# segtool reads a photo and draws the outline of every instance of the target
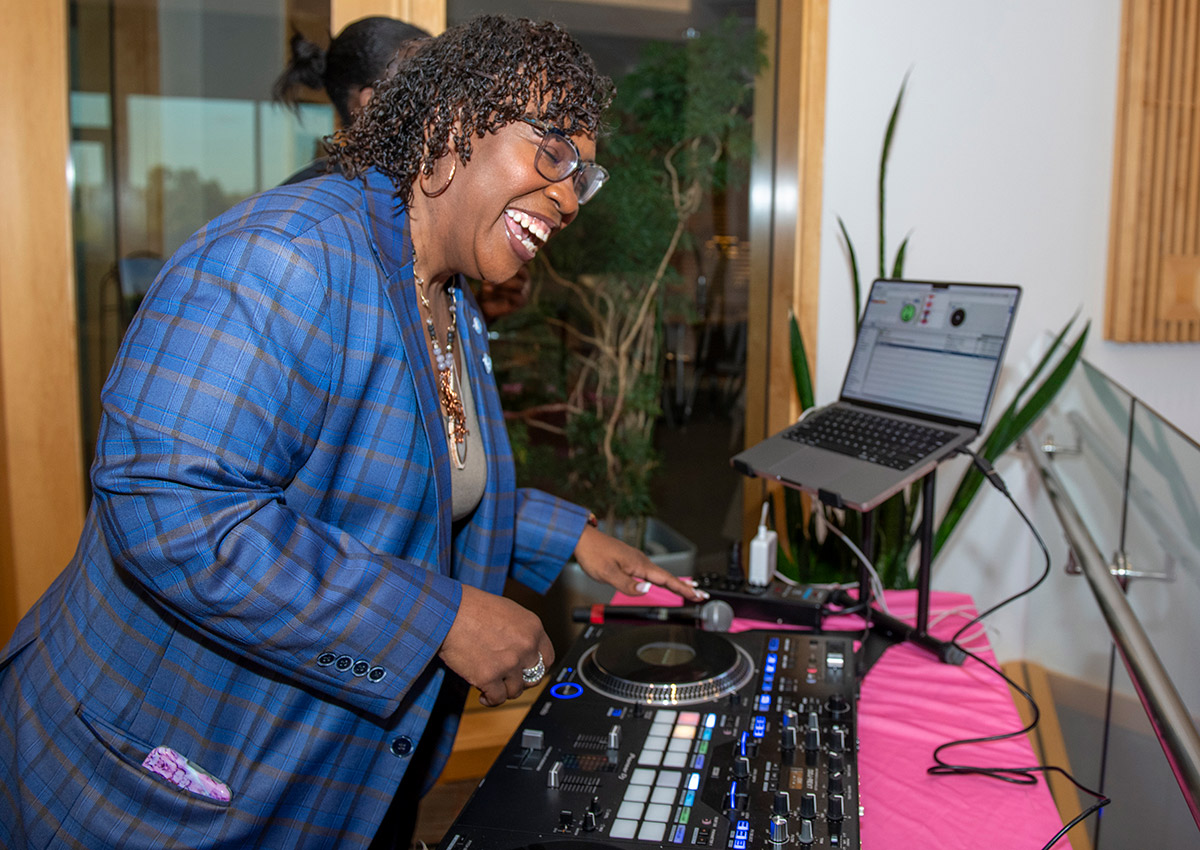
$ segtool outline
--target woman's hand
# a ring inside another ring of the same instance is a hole
[[[629,595],[641,595],[648,591],[651,585],[657,585],[672,591],[687,600],[701,602],[708,598],[708,594],[651,562],[643,552],[588,525],[584,529],[573,553],[583,571],[591,578],[612,585],[616,590]]]
[[[537,683],[523,680],[522,671],[536,666],[540,658],[545,668],[549,668],[555,658],[553,646],[536,614],[508,599],[464,584],[458,613],[439,651],[439,656],[447,666],[481,691],[480,702],[487,706],[496,706],[521,694],[525,688]]]

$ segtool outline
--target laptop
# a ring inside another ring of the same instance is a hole
[[[828,505],[868,511],[929,472],[978,436],[992,402],[1020,295],[1019,286],[879,279],[871,287],[839,398],[836,403],[807,411],[800,421],[732,458],[730,463],[742,473],[777,480],[786,485],[813,493]]]

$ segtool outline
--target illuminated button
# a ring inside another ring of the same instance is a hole
[[[644,750],[638,755],[638,764],[643,766],[652,767],[656,767],[661,765],[663,754],[662,750]]]
[[[631,820],[624,820],[616,819],[612,824],[609,830],[610,837],[618,839],[631,839],[636,836],[638,825],[637,821]]]
[[[696,754],[693,758],[692,762],[691,767],[695,769],[702,769],[705,763],[705,756],[702,754]]]
[[[628,786],[624,798],[625,801],[640,803],[645,803],[650,797],[652,788],[646,785]]]
[[[666,829],[666,822],[655,822],[647,821],[642,824],[637,836],[638,840],[645,841],[661,841],[665,835]]]
[[[770,710],[771,698],[769,694],[762,694],[758,696],[757,710],[762,711],[766,711]]]
[[[760,738],[764,737],[766,729],[766,718],[759,716],[757,716],[753,719],[751,731],[755,738]]]
[[[616,819],[625,819],[636,820],[640,818],[645,807],[642,803],[627,800],[622,802],[616,814]]]
[[[583,688],[579,684],[572,682],[561,682],[551,687],[550,692],[553,697],[560,699],[572,699],[576,698],[582,694]]]
[[[683,777],[683,773],[676,771],[664,770],[659,773],[656,785],[659,787],[664,787],[676,789],[680,787]]]
[[[705,716],[704,726],[710,729],[715,727],[717,719],[717,715],[710,713]]]
[[[702,741],[706,741],[711,740],[713,734],[713,730],[709,728],[704,728],[701,732],[700,736]]]
[[[658,709],[655,714],[655,722],[667,722],[673,724],[675,721],[678,714],[676,711],[667,709]]]
[[[700,724],[700,713],[693,711],[687,711],[683,712],[680,712],[678,718],[678,723],[696,726]]]
[[[667,748],[667,753],[686,753],[690,751],[692,744],[691,740],[676,739],[672,739]]]
[[[768,651],[778,651],[780,644],[779,638],[775,637],[771,637],[768,642]]]
[[[670,737],[674,725],[670,723],[662,723],[654,722],[651,726],[647,734],[650,737]]]
[[[652,803],[646,807],[644,821],[649,821],[665,823],[669,822],[672,808],[671,804],[658,804]]]
[[[634,770],[630,780],[630,785],[654,785],[656,771],[652,769],[638,768]]]
[[[663,805],[661,804],[670,805],[674,803],[676,795],[676,790],[669,788],[659,787],[654,789],[649,799],[649,803]]]
[[[670,739],[662,736],[652,735],[646,737],[644,744],[644,749],[651,750],[665,750]]]
[[[698,743],[697,748],[696,747],[698,753],[703,754],[707,753],[709,748],[709,741],[705,740]]]
[[[673,738],[690,740],[695,738],[697,729],[696,725],[678,725],[674,727],[672,734]]]
[[[674,829],[671,838],[671,843],[682,844],[685,836],[685,825],[679,824]]]
[[[682,807],[679,813],[677,819],[681,824],[686,824],[690,817],[691,812],[690,805]]]
[[[689,811],[690,807],[694,805],[696,793],[695,790],[690,790],[685,793],[683,800],[683,804],[685,808],[685,811]]]
[[[687,753],[676,753],[668,752],[663,756],[662,766],[668,768],[687,768],[689,760]]]
[[[688,777],[687,785],[686,786],[689,790],[694,791],[698,790],[702,776],[698,773],[691,773]]]

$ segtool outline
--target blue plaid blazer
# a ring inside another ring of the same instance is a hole
[[[327,177],[254,196],[204,227],[167,263],[127,333],[103,394],[104,411],[93,474],[94,499],[77,553],[69,566],[21,623],[0,659],[0,847],[228,848],[356,847],[369,843],[423,736],[437,742],[426,782],[438,774],[456,730],[462,684],[435,657],[455,616],[463,583],[499,593],[507,574],[545,591],[570,555],[586,521],[585,510],[536,491],[517,491],[481,315],[471,298],[459,298],[461,350],[472,385],[488,460],[486,494],[469,521],[451,529],[448,455],[435,386],[415,302],[406,212],[385,176],[370,172],[363,181]],[[141,767],[147,753],[168,746],[229,788],[231,799],[223,803],[179,788]],[[435,701],[448,675],[459,701],[427,728]]]

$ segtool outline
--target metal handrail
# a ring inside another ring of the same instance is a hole
[[[1037,466],[1070,547],[1089,584],[1152,727],[1196,823],[1200,828],[1200,734],[1118,582],[1110,572],[1109,566],[1050,462],[1026,435],[1022,437],[1022,444]]]

